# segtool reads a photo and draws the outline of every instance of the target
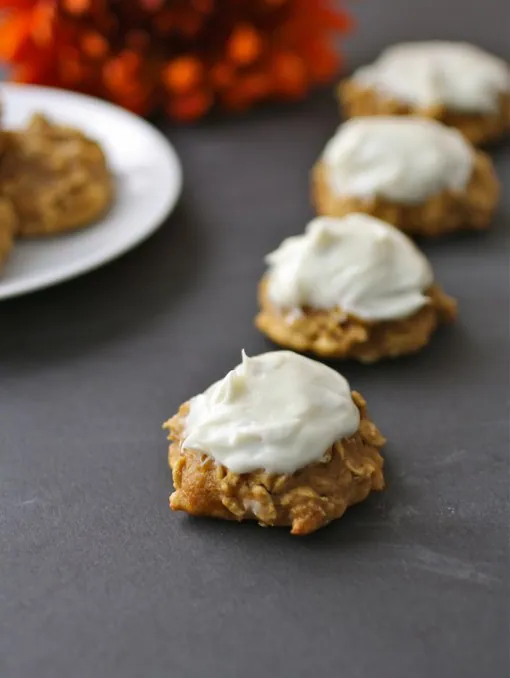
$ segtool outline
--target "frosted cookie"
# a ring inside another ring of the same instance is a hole
[[[102,150],[97,143],[89,139],[78,130],[50,123],[42,115],[36,115],[24,131],[7,133],[6,146],[0,165],[0,181],[4,194],[10,198],[17,214],[19,225],[18,235],[23,236],[51,235],[85,226],[95,220],[110,206],[114,192],[113,181]]]
[[[435,236],[459,230],[479,230],[488,228],[499,197],[499,186],[491,160],[486,154],[473,148],[458,131],[431,120],[415,117],[357,117],[342,125],[326,146],[312,173],[312,193],[317,212],[322,215],[341,216],[353,212],[364,212],[389,222],[407,233],[418,235]]]
[[[165,424],[171,441],[169,456],[175,490],[170,499],[170,508],[198,516],[209,516],[230,520],[255,520],[264,526],[291,526],[292,534],[303,535],[314,531],[341,516],[349,506],[365,499],[371,491],[384,489],[383,460],[378,450],[386,442],[367,414],[363,398],[350,390],[348,382],[338,373],[322,364],[288,351],[277,351],[249,358],[243,353],[242,363],[205,391],[182,405],[178,413]]]
[[[339,86],[339,95],[345,115],[349,117],[372,115],[404,115],[415,114],[436,119],[450,126],[458,128],[471,142],[478,144],[498,139],[510,130],[510,69],[506,62],[470,44],[434,41],[399,44],[386,49],[374,63],[359,69]]]
[[[431,267],[427,259],[403,233],[386,223],[364,214],[351,214],[342,218],[319,217],[313,220],[302,235],[289,238],[267,257],[268,270],[261,282],[259,290],[260,311],[256,319],[257,328],[277,344],[298,351],[309,352],[325,358],[353,358],[367,363],[418,351],[427,344],[439,323],[453,321],[456,315],[456,303],[435,284]]]

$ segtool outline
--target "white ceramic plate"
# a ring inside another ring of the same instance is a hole
[[[34,112],[42,112],[55,121],[78,127],[103,146],[117,182],[117,198],[110,212],[98,222],[82,230],[54,237],[29,240],[18,240],[4,268],[0,273],[0,299],[18,295],[53,285],[99,267],[133,248],[155,231],[175,205],[181,191],[182,179],[181,167],[176,153],[163,135],[142,119],[108,103],[78,94],[42,87],[1,84],[0,95],[4,111],[3,117],[5,128],[16,128],[24,125]]]

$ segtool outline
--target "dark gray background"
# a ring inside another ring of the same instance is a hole
[[[314,536],[299,540],[285,531],[187,518],[166,508],[171,485],[161,424],[182,402],[220,377],[239,360],[241,347],[254,354],[269,347],[253,328],[256,283],[263,270],[262,256],[288,235],[301,231],[309,216],[307,172],[338,120],[332,97],[324,92],[301,104],[265,109],[235,120],[208,121],[194,128],[168,130],[185,164],[185,191],[178,211],[149,242],[110,266],[60,287],[0,305],[0,677],[5,678],[238,678],[328,676],[347,678],[502,678],[508,675],[508,519],[509,279],[508,274],[510,155],[508,143],[495,149],[494,156],[506,193],[491,233],[455,238],[425,246],[446,289],[460,299],[461,322],[439,334],[430,349],[415,357],[373,367],[346,365],[342,371],[367,398],[373,417],[390,440],[386,450],[388,488]],[[361,26],[347,44],[352,66],[374,56],[383,45],[400,39],[438,37],[469,39],[508,58],[509,17],[506,0],[467,3],[463,0],[367,0],[354,7]]]

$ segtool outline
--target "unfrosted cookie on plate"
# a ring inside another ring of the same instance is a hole
[[[17,214],[19,236],[36,236],[53,235],[86,226],[101,216],[111,204],[114,194],[114,182],[101,147],[76,129],[51,123],[43,115],[35,115],[25,130],[17,132],[7,132],[4,152],[0,164],[0,184],[5,195],[10,198]]]
[[[268,269],[260,284],[259,291],[260,310],[255,322],[259,330],[280,346],[326,358],[349,358],[368,363],[416,352],[425,346],[440,323],[453,321],[456,316],[456,302],[444,293],[435,282],[430,263],[409,238],[391,225],[364,214],[351,214],[341,218],[319,217],[310,222],[303,235],[289,238],[267,257]]]
[[[312,172],[312,197],[319,214],[339,217],[352,212],[365,212],[391,223],[411,235],[436,236],[462,230],[482,230],[488,228],[499,198],[499,185],[492,162],[486,154],[474,148],[458,131],[435,121],[418,117],[378,116],[355,118],[341,125],[326,147]]]
[[[3,188],[0,181],[0,275],[4,264],[12,249],[14,242],[14,236],[17,226],[17,219],[11,202],[3,193]],[[1,163],[5,148],[7,136],[3,129],[1,118],[2,114],[2,108],[0,103],[0,163]]]
[[[457,127],[472,143],[479,144],[498,139],[510,131],[510,69],[506,62],[470,44],[452,42],[432,41],[400,44],[387,48],[374,63],[356,70],[352,76],[340,84],[338,92],[344,113],[347,117],[374,115],[404,115],[415,114],[436,119],[450,126]]]
[[[0,272],[12,249],[14,243],[14,239],[17,223],[16,217],[10,201],[0,196]]]
[[[342,516],[348,507],[365,499],[371,491],[384,489],[383,460],[379,452],[385,440],[367,415],[365,399],[351,390],[346,380],[331,368],[289,351],[276,351],[249,358],[243,353],[242,363],[201,394],[182,404],[177,414],[165,424],[171,441],[169,456],[175,490],[170,499],[170,508],[197,516],[208,516],[229,520],[254,520],[263,526],[290,526],[293,535],[305,535]]]

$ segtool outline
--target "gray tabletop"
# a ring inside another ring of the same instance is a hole
[[[486,235],[457,237],[424,246],[445,289],[460,300],[461,321],[441,332],[426,351],[416,357],[370,367],[349,364],[342,368],[354,387],[367,397],[372,415],[390,441],[386,449],[388,488],[311,538],[295,539],[285,531],[187,518],[166,508],[171,484],[161,423],[186,399],[220,377],[239,360],[241,347],[254,354],[269,348],[253,328],[256,283],[263,270],[262,257],[284,237],[301,231],[310,213],[307,172],[338,120],[331,94],[319,93],[302,104],[267,108],[238,119],[209,121],[189,129],[168,129],[185,165],[185,191],[179,208],[159,233],[137,250],[104,269],[57,288],[0,305],[0,675],[4,678],[240,678],[317,675],[350,678],[502,678],[508,675],[508,520],[509,280],[510,153],[508,144],[493,150],[498,172],[507,190],[493,230]],[[348,44],[353,66],[374,56],[383,45],[400,39],[436,37],[469,39],[508,58],[508,18],[507,2],[368,0],[356,7],[361,27]]]

